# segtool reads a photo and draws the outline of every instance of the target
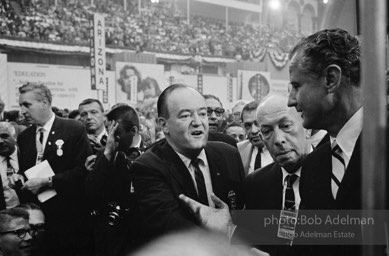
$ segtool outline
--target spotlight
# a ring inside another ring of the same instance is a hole
[[[279,0],[271,0],[269,3],[269,7],[274,10],[278,10],[281,6],[281,4]]]

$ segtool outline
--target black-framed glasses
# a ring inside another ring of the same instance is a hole
[[[33,236],[34,236],[42,232],[44,232],[45,228],[45,225],[43,224],[30,224],[31,232],[29,233]]]
[[[208,117],[212,115],[212,112],[215,112],[216,116],[218,116],[218,117],[222,116],[225,111],[223,108],[217,108],[213,109],[209,107],[207,107],[207,115]]]
[[[32,230],[30,229],[18,229],[16,230],[0,232],[0,234],[5,234],[12,233],[16,235],[21,239],[24,239],[27,233],[32,234]]]

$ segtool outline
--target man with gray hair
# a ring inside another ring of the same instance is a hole
[[[84,167],[85,160],[92,152],[85,128],[79,121],[65,119],[55,116],[51,108],[52,98],[51,91],[43,84],[27,83],[19,88],[20,95],[19,100],[21,112],[32,125],[19,135],[18,140],[20,151],[20,173],[24,173],[30,168],[46,160],[55,174],[49,177],[38,177],[27,180],[21,190],[30,191],[30,202],[37,202],[36,195],[49,189],[56,191],[57,195],[50,199],[39,203],[46,217],[46,230],[45,243],[48,247],[48,253],[52,255],[74,255],[85,252],[90,248],[86,245],[90,236],[85,225],[88,216],[86,206],[83,200],[84,184],[87,173]]]

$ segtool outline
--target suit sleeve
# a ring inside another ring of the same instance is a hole
[[[108,161],[104,154],[100,154],[96,159],[96,163],[94,168],[87,176],[85,186],[85,191],[87,200],[92,207],[99,207],[101,202],[104,202],[104,195],[108,185],[111,181],[113,173],[113,163]]]
[[[53,186],[57,193],[78,196],[83,192],[85,179],[87,174],[87,171],[84,166],[87,157],[93,153],[88,139],[84,127],[76,125],[67,127],[71,131],[65,131],[72,134],[68,138],[69,142],[65,142],[64,147],[66,143],[68,148],[64,148],[63,152],[69,156],[63,160],[65,162],[53,161],[49,161],[55,173],[53,180]]]
[[[150,236],[154,236],[174,230],[194,227],[196,222],[194,218],[183,204],[179,201],[177,192],[174,192],[169,183],[169,176],[163,175],[161,171],[152,168],[142,163],[135,161],[131,167],[130,172],[134,186],[135,192],[139,205],[142,216],[146,224],[146,235]]]

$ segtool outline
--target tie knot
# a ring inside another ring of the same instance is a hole
[[[332,153],[339,151],[342,152],[341,148],[339,146],[336,141],[335,139],[331,145]]]
[[[199,167],[199,166],[201,159],[200,158],[196,158],[192,160],[191,163],[194,167]]]
[[[285,179],[287,183],[287,187],[292,187],[294,182],[295,182],[298,176],[295,174],[289,174],[291,175],[287,175]]]

